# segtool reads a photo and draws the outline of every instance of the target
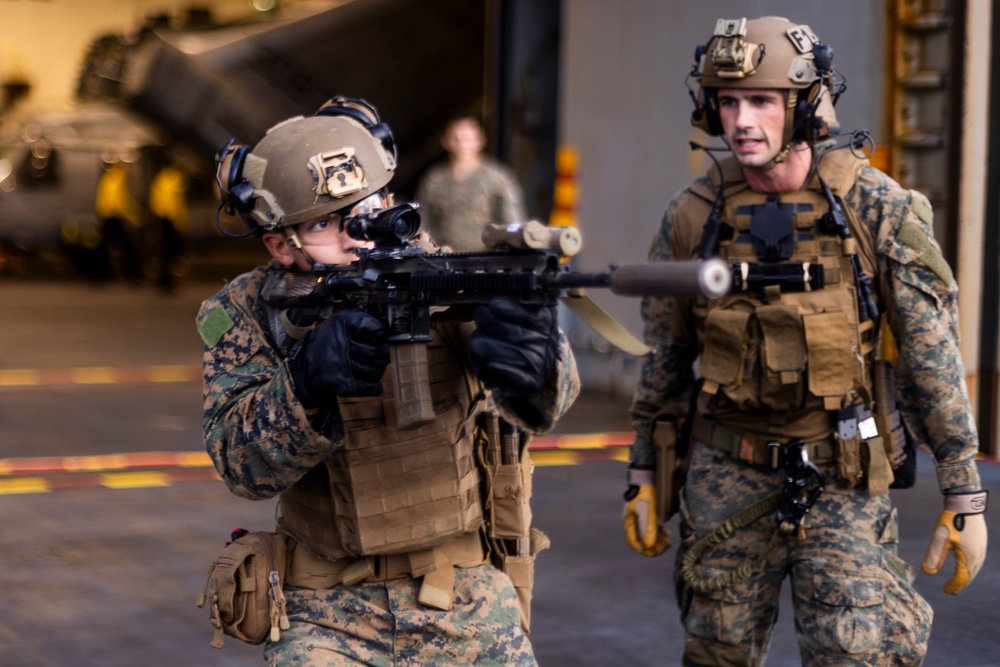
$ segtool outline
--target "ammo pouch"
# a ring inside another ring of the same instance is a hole
[[[478,448],[481,464],[485,473],[484,506],[486,517],[486,537],[490,551],[490,562],[509,576],[517,594],[522,628],[527,635],[530,631],[530,607],[533,584],[534,561],[537,553],[551,545],[548,539],[540,530],[531,527],[532,516],[530,506],[533,465],[528,454],[529,437],[501,421],[494,411],[486,411],[479,418],[480,444]]]
[[[290,626],[285,610],[285,600],[282,589],[286,566],[286,537],[278,532],[252,532],[232,541],[222,550],[211,565],[202,592],[197,601],[197,606],[201,607],[210,602],[210,617],[215,633],[211,645],[217,649],[223,646],[224,634],[256,646],[267,639],[273,642],[280,638],[280,630],[287,630]]]

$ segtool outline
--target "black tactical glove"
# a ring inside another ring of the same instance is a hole
[[[390,360],[385,327],[376,317],[359,310],[345,310],[337,313],[303,336],[289,354],[288,363],[297,398],[308,408],[333,405],[337,397],[379,396],[382,392],[381,379]]]
[[[484,384],[505,397],[529,397],[541,392],[558,359],[557,309],[555,305],[529,306],[509,298],[497,298],[476,309],[474,316],[477,329],[470,337],[470,356],[475,373]]]

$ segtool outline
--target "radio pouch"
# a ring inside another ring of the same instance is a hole
[[[225,634],[255,646],[269,638],[272,642],[280,639],[280,631],[290,627],[285,608],[285,600],[282,590],[287,558],[286,537],[278,532],[251,532],[230,542],[218,555],[210,567],[205,583],[196,603],[199,608],[210,602],[210,619],[215,631],[211,646],[222,649]]]

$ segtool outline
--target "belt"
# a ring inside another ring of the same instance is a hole
[[[801,443],[797,441],[785,443],[731,430],[700,416],[695,418],[692,428],[692,436],[700,442],[744,462],[776,469],[785,467],[788,455],[801,456],[797,447],[794,453],[788,451],[791,444],[801,444],[802,450],[811,462],[817,465],[823,465],[835,462],[836,446],[833,438]]]
[[[362,556],[357,558],[327,559],[296,543],[291,551],[285,579],[285,585],[311,589],[328,589],[343,583],[353,584],[362,581],[384,581],[408,576],[419,577],[438,569],[435,554],[442,556],[452,565],[458,567],[473,567],[487,562],[479,531],[457,537],[427,550],[387,555]]]

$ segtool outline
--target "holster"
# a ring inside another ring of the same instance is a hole
[[[664,523],[679,511],[680,493],[686,474],[686,458],[687,442],[683,443],[683,452],[679,446],[677,419],[671,415],[659,414],[654,419],[651,425],[650,439],[654,447],[656,459],[655,488],[656,494],[656,510],[659,523]]]

